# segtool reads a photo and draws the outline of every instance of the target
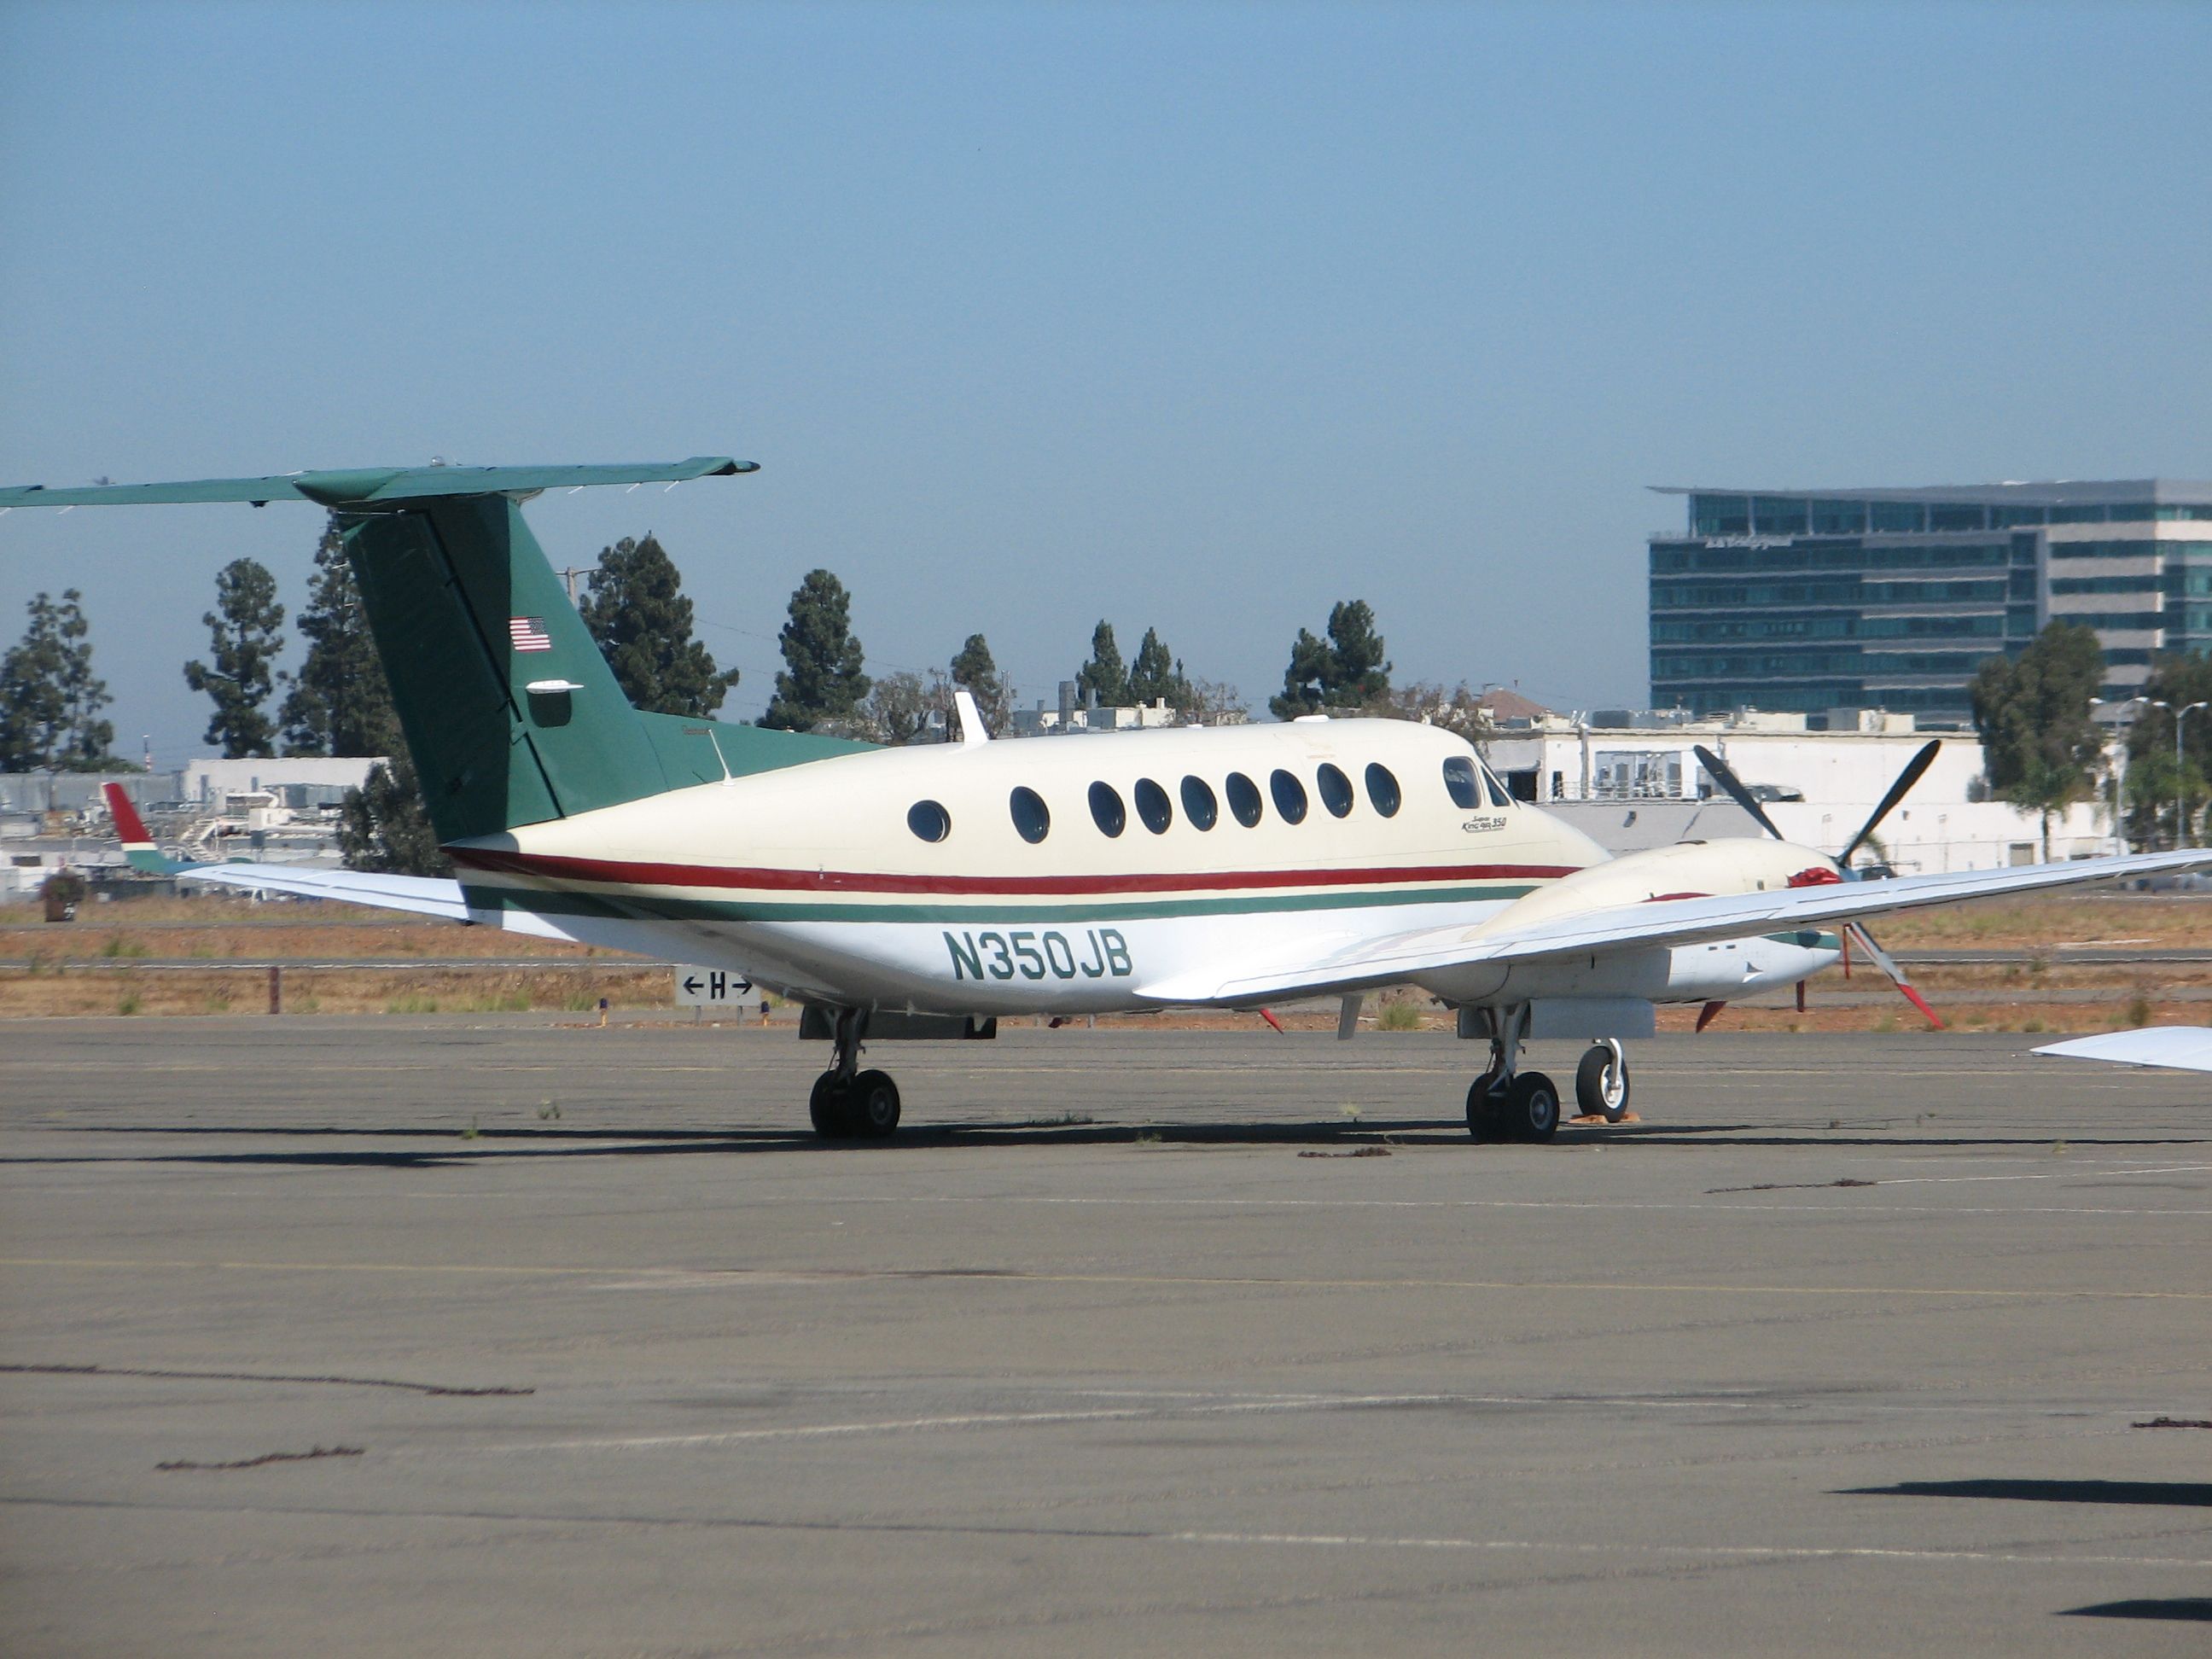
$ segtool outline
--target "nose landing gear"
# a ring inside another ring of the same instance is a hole
[[[900,1094],[895,1081],[883,1070],[857,1070],[865,1016],[858,1010],[839,1010],[836,1015],[833,1033],[833,1066],[817,1078],[810,1094],[809,1112],[813,1129],[825,1139],[886,1139],[897,1128],[901,1113]]]
[[[1630,1091],[1629,1073],[1622,1044],[1616,1039],[1600,1039],[1584,1054],[1577,1067],[1576,1080],[1577,1102],[1585,1115],[1601,1115],[1612,1123],[1622,1122],[1627,1113]]]

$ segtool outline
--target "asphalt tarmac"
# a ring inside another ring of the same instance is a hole
[[[276,1018],[17,1022],[0,1026],[0,1650],[11,1654],[2203,1654],[2212,1634],[2212,1080],[2028,1058],[2024,1036],[1669,1036],[1633,1048],[1638,1124],[1565,1130],[1551,1146],[1474,1145],[1458,1119],[1475,1048],[1440,1036],[1009,1030],[998,1042],[876,1048],[904,1087],[908,1126],[891,1146],[819,1146],[803,1132],[805,1088],[825,1053],[782,1030],[554,1028],[546,1019]],[[1534,1063],[1570,1077],[1573,1048],[1539,1045]]]

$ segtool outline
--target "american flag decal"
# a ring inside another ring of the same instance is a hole
[[[513,649],[517,652],[550,651],[552,643],[542,618],[517,617],[510,619],[509,629]]]

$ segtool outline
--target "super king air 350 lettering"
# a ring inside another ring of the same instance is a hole
[[[1536,806],[1513,801],[1465,741],[1421,724],[1361,719],[991,743],[963,693],[959,743],[895,750],[631,709],[522,520],[520,503],[545,489],[736,475],[750,464],[698,457],[673,465],[389,469],[150,485],[0,489],[0,507],[303,501],[335,514],[437,833],[460,874],[455,882],[240,864],[179,869],[181,878],[325,896],[629,951],[739,975],[807,1004],[802,1033],[829,1036],[834,1060],[811,1091],[811,1121],[828,1137],[890,1134],[902,1111],[893,1079],[859,1064],[863,1040],[987,1034],[996,1015],[1113,1013],[1180,1005],[1241,1008],[1322,994],[1341,997],[1346,1036],[1366,991],[1409,982],[1458,1010],[1462,1034],[1489,1040],[1489,1061],[1467,1094],[1467,1121],[1476,1136],[1549,1137],[1561,1115],[1559,1091],[1519,1060],[1529,1038],[1586,1041],[1575,1090],[1584,1108],[1618,1118],[1629,1098],[1622,1039],[1650,1034],[1656,1002],[1718,1003],[1802,981],[1838,960],[1846,936],[1913,994],[1863,928],[1864,919],[1929,904],[2212,864],[2203,850],[1861,884],[1848,860],[1926,763],[1918,759],[1841,858],[1779,837],[1687,842],[1617,859]],[[1707,770],[1772,831],[1723,762]],[[163,862],[118,811],[135,860]]]

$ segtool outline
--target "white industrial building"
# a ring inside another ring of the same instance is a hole
[[[164,849],[190,860],[237,858],[329,866],[339,861],[334,814],[348,790],[361,787],[378,758],[294,757],[235,759],[195,759],[176,771],[110,775],[49,773],[0,775],[0,900],[28,895],[58,869],[104,874],[122,866],[101,788],[108,782],[121,784]]]
[[[1672,713],[1602,712],[1585,718],[1550,714],[1510,721],[1486,745],[1488,759],[1517,795],[1559,811],[1609,848],[1620,851],[1702,836],[1757,833],[1756,827],[1706,776],[1693,751],[1701,744],[1723,760],[1753,791],[1778,829],[1794,842],[1833,852],[1850,840],[1917,751],[1932,739],[1942,745],[1934,763],[1883,824],[1878,841],[1890,866],[1901,875],[1987,868],[2039,861],[2043,850],[2039,816],[1987,798],[1981,744],[1972,733],[1919,732],[1911,715],[1856,712],[1849,728],[1810,732],[1802,714],[1750,712],[1696,721]],[[2050,856],[2061,860],[2121,851],[2104,805],[2085,803],[2052,818]]]
[[[362,787],[371,769],[382,763],[380,757],[285,757],[195,759],[187,763],[179,774],[179,796],[185,801],[203,806],[218,805],[228,797],[268,793],[277,795],[284,805],[298,807],[337,804],[346,791]]]

